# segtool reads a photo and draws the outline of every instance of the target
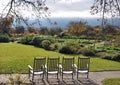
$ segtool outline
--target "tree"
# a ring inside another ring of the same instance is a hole
[[[70,22],[68,31],[72,34],[75,35],[79,36],[80,34],[81,33],[86,30],[86,22],[79,21],[81,22]]]
[[[28,17],[24,17],[22,16],[26,14],[22,14],[25,9],[25,13],[27,10],[32,16],[36,16],[39,24],[41,17],[45,17],[50,14],[47,12],[48,8],[46,4],[46,1],[48,0],[9,0],[9,2],[5,7],[2,12],[2,15],[0,15],[5,17],[10,16],[12,16],[10,15],[14,16],[15,19],[16,17],[16,21],[24,20],[23,21],[27,24],[25,25],[29,25],[27,23],[27,21],[29,17],[27,16]],[[94,14],[102,13],[102,27],[105,23],[105,16],[109,14],[113,17],[118,16],[120,17],[120,1],[118,0],[94,0],[93,6],[91,6],[91,13]]]
[[[49,32],[51,35],[59,35],[63,30],[61,28],[57,27],[58,28],[51,28]]]
[[[40,34],[47,35],[49,34],[49,29],[46,27],[41,27],[39,31]]]
[[[47,12],[48,8],[49,7],[47,7],[45,2],[47,1],[45,0],[9,0],[8,4],[6,5],[2,12],[1,17],[5,17],[12,16],[16,19],[16,22],[20,22],[21,21],[25,22],[26,25],[28,25],[27,21],[29,18],[27,15],[25,18],[26,13],[30,12],[28,13],[32,16],[38,17],[37,18],[39,25],[40,23],[39,22],[41,17],[45,17],[49,14]]]
[[[17,26],[16,29],[16,33],[19,34],[23,34],[25,30],[26,29],[22,26]]]
[[[88,39],[91,37],[95,36],[95,33],[93,27],[89,25],[87,25],[86,28],[86,30],[82,32],[82,35],[86,35]]]
[[[118,31],[115,26],[111,25],[107,24],[109,25],[105,25],[105,29],[102,30],[102,33],[107,34],[105,35],[112,34],[116,34]]]
[[[31,26],[32,27],[28,27],[27,30],[30,32],[28,33],[32,33],[37,34],[38,32],[37,33],[38,30],[34,28],[36,27]]]
[[[14,20],[13,17],[9,17],[5,18],[0,18],[0,33],[5,34],[5,33],[9,35],[10,35],[10,29],[12,28],[12,24]]]
[[[102,13],[102,27],[103,25],[103,28],[106,23],[106,18],[105,20],[106,16],[110,15],[108,16],[115,17],[120,17],[120,0],[94,0],[93,6],[91,8],[91,13],[94,14]]]

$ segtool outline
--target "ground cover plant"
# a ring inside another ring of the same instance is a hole
[[[97,46],[99,47],[95,47],[97,48],[95,49],[97,53],[96,54],[97,56],[102,58],[105,59],[117,61],[119,62],[120,60],[120,53],[119,55],[120,51],[120,48],[119,47],[111,46]]]
[[[85,56],[99,57],[105,59],[117,61],[119,62],[120,60],[120,54],[119,56],[120,51],[120,47],[117,47],[113,45],[115,44],[110,41],[97,40],[93,39],[81,38],[82,34],[81,36],[65,36],[61,38],[56,35],[57,36],[45,35],[26,35],[28,36],[24,36],[16,39],[15,38],[13,39],[17,40],[17,42],[28,45],[32,45],[40,48],[45,48],[43,49],[54,51],[65,54],[81,54]],[[13,38],[12,36],[10,39]],[[109,41],[109,45],[108,43]],[[107,46],[106,44],[107,42]]]
[[[62,37],[64,38],[59,38],[55,39],[57,38],[53,36],[39,35],[40,36],[36,35],[38,36],[26,36],[20,39],[20,43],[24,44],[33,45],[37,47],[43,48],[47,50],[56,50],[61,53],[66,54],[77,54],[81,53],[79,51],[80,47],[89,46],[87,45],[94,44],[95,42],[95,40],[80,39],[80,38],[76,36],[76,38],[75,38],[71,36],[66,37],[68,36],[65,37],[67,38]],[[45,43],[42,42],[47,41],[47,45],[49,42],[49,46],[46,46],[45,48]],[[66,48],[70,51],[66,52],[66,51],[68,51],[63,49]]]
[[[33,65],[33,61],[34,57],[60,57],[60,63],[63,56],[66,57],[75,57],[75,63],[77,63],[77,58],[78,56],[85,57],[81,55],[67,55],[63,54],[53,51],[49,51],[42,48],[34,47],[36,46],[26,45],[15,43],[0,43],[0,73],[28,73],[28,68],[27,66],[28,64]],[[91,58],[90,69],[90,71],[95,71],[112,70],[120,70],[120,63],[118,62],[113,61],[109,60],[102,59],[97,57],[93,58]]]
[[[109,79],[105,79],[102,81],[104,85],[120,85],[120,78],[107,78]]]

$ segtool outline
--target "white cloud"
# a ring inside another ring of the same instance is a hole
[[[83,12],[75,11],[69,11],[67,12],[63,11],[59,11],[53,12],[51,13],[51,17],[72,17],[77,18],[75,17],[88,18],[97,17],[99,16],[95,15],[94,16],[89,13],[89,10],[85,11],[81,11]]]
[[[55,0],[55,2],[60,3],[72,3],[81,2],[83,0]]]
[[[4,10],[4,9],[7,5],[9,1],[10,0],[0,0],[0,13],[4,13],[2,12],[6,13],[7,10]]]
[[[93,1],[91,0],[46,0],[46,4],[49,8],[48,12],[49,10],[51,13],[51,17],[97,17],[95,16],[91,16],[90,11],[90,6],[92,5]],[[0,11],[3,10],[4,6],[6,5],[9,0],[0,0]],[[27,15],[30,16],[30,13],[28,13],[25,11],[24,11],[26,15],[27,17]]]
[[[62,17],[69,17],[67,16],[72,17],[76,17],[74,16],[79,17],[79,16],[82,17],[80,16],[92,17],[90,13],[90,8],[93,3],[91,0],[55,0],[55,2],[50,2],[50,0],[47,4],[49,8],[50,13],[51,11],[51,16],[55,17],[59,16],[60,17],[64,16]]]

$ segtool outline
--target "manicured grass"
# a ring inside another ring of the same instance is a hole
[[[14,43],[0,43],[0,73],[12,73],[10,72],[17,73],[27,73],[28,69],[27,65],[29,64],[32,65],[33,63],[34,56],[35,57],[45,57],[43,56],[50,57],[60,57],[62,59],[63,56],[67,57],[71,57],[74,56],[75,58],[75,63],[77,63],[77,57],[79,56],[83,57],[80,55],[67,55],[61,54],[57,52],[44,50],[45,49],[34,47],[35,46],[25,45]],[[98,58],[91,58],[90,69],[91,71],[95,71],[112,70],[120,70],[120,62],[110,61],[111,60],[106,60]]]
[[[120,78],[107,78],[109,79],[105,79],[102,81],[104,85],[120,85]]]
[[[91,58],[90,69],[92,71],[103,71],[116,70],[120,70],[120,62],[119,62],[108,60],[103,59],[99,58]]]

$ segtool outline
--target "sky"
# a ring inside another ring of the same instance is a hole
[[[51,17],[98,17],[96,15],[94,16],[90,14],[90,8],[92,5],[94,0],[47,0],[47,4],[46,2],[47,6],[48,4],[49,10],[51,13]]]
[[[64,20],[65,21],[66,20],[66,24],[74,18],[75,19],[79,20],[83,19],[88,21],[91,24],[96,24],[94,23],[98,24],[97,23],[100,25],[99,23],[101,22],[96,20],[101,18],[100,14],[96,15],[91,15],[90,13],[90,9],[93,4],[94,0],[46,0],[46,4],[48,7],[49,8],[48,13],[49,13],[51,14],[47,17],[51,19],[55,18],[54,20],[50,20],[54,22],[53,23],[57,21],[59,23],[63,23],[59,25],[61,26],[65,24]],[[7,4],[8,1],[9,3],[9,0],[0,0],[0,13],[1,13],[3,9]],[[34,20],[36,18],[33,16],[29,14],[33,12],[30,11],[22,11],[24,16],[29,16],[29,18]],[[48,25],[46,24],[50,22],[47,22],[47,20],[42,20],[42,23],[44,23],[44,25]],[[71,18],[72,19],[65,19],[67,18]],[[57,17],[58,19],[58,20],[56,19]],[[95,19],[93,20],[90,19]],[[50,25],[51,27],[51,24]]]
[[[93,17],[97,17],[97,15],[94,16],[90,14],[90,8],[92,5],[94,0],[46,0],[46,5],[48,6],[49,10],[48,11],[50,12],[50,16],[48,17],[76,17],[74,18],[79,17],[89,17],[87,18],[91,17],[89,18]],[[0,12],[3,12],[1,10],[5,7],[3,6],[7,4],[5,3],[9,1],[10,0],[0,0]],[[29,13],[25,13],[28,14],[29,16]]]

